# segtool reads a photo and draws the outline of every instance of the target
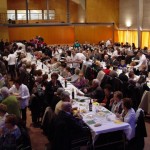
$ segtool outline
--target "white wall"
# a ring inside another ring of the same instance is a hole
[[[143,24],[142,22],[143,29],[149,29],[150,31],[150,0],[143,0]]]
[[[138,11],[138,0],[120,0],[119,7],[119,27],[120,29],[124,29],[128,28],[126,26],[126,22],[130,21],[131,22],[131,26],[130,29],[136,29],[137,27]]]
[[[137,29],[140,25],[143,30],[145,29],[150,30],[150,0],[120,0],[119,3],[120,1],[119,8],[119,28],[122,29],[126,29],[127,27],[126,28],[126,23],[128,20],[131,21],[131,25],[130,29]]]

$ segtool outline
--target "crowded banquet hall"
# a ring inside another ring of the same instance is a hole
[[[56,0],[0,0],[0,150],[110,150],[150,150],[150,45],[150,19],[149,15],[150,0]]]

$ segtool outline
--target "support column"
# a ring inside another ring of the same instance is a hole
[[[0,24],[2,24],[2,26],[0,26],[0,39],[3,39],[5,42],[7,38],[9,41],[9,37],[8,26],[4,26],[3,24],[7,24],[8,23],[7,14],[7,0],[0,0]]]
[[[26,0],[26,22],[27,24],[29,19],[28,15],[28,11],[29,9],[28,8],[29,0]]]
[[[67,19],[67,23],[70,23],[70,4],[69,0],[66,0],[67,10],[66,15]]]
[[[138,11],[137,20],[137,24],[138,38],[138,47],[142,48],[141,47],[142,33],[141,31],[142,29],[143,15],[143,0],[137,0],[138,5],[138,9],[137,13]]]
[[[47,12],[47,20],[49,20],[49,0],[46,0],[46,4]]]

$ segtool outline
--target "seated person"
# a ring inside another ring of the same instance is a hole
[[[53,96],[51,107],[53,111],[54,111],[57,103],[61,100],[61,96],[62,94],[65,90],[65,89],[61,87],[56,90],[58,91],[54,93],[54,98]]]
[[[122,103],[123,93],[120,91],[115,91],[113,97],[110,101],[109,107],[110,109],[113,113],[117,113],[121,114],[122,110]]]
[[[70,96],[69,92],[65,91],[64,90],[61,94],[61,99],[56,105],[55,110],[55,114],[56,114],[60,113],[58,112],[62,110],[62,106],[63,102],[70,102]]]
[[[112,60],[110,65],[113,66],[117,66],[118,68],[119,62],[117,60],[117,56],[112,56]]]
[[[93,99],[97,99],[98,102],[101,102],[103,100],[104,96],[103,90],[102,89],[99,84],[99,80],[97,79],[93,79],[92,84],[90,87],[86,88],[83,89],[84,94],[85,93],[84,96],[91,97]],[[82,96],[83,94],[77,93],[77,94]]]
[[[92,66],[92,59],[91,61],[89,57],[86,57],[86,61],[83,61],[82,67],[81,71],[82,70],[84,74],[85,74],[87,67]]]
[[[135,122],[136,115],[134,109],[132,107],[132,100],[129,98],[124,98],[123,101],[122,105],[123,107],[122,113],[121,114],[117,114],[115,115],[123,121],[129,123],[129,124],[131,128],[131,132],[126,134],[128,140],[130,140],[135,137],[135,126],[136,126],[135,124],[136,120]]]
[[[40,69],[36,71],[36,78],[35,82],[40,83],[42,82],[42,70]]]
[[[0,74],[0,88],[2,88],[5,84],[5,78],[3,77],[1,73]]]
[[[127,70],[128,69],[124,68],[123,67],[122,72],[119,76],[119,79],[123,82],[128,82],[128,76],[126,75],[127,71]]]
[[[21,134],[21,132],[18,126],[17,125],[17,118],[14,114],[10,114],[6,116],[5,123],[4,127],[0,130],[0,134],[3,138],[4,136],[4,140],[2,144],[4,149],[7,149],[16,150],[17,143],[16,139],[17,140],[20,138]],[[10,140],[11,138],[11,142]],[[9,141],[9,145],[8,143]]]
[[[136,83],[137,82],[137,78],[133,71],[130,71],[128,75],[129,77],[128,81],[130,82],[131,80]]]
[[[120,69],[126,68],[127,66],[125,62],[125,60],[121,60],[121,61],[118,67]]]
[[[63,78],[67,78],[71,77],[71,72],[70,67],[65,67],[62,75]]]
[[[139,74],[142,75],[146,75],[144,76],[148,77],[148,72],[146,66],[142,66]]]
[[[146,82],[146,76],[144,75],[140,75],[140,76],[137,82],[136,81],[136,85],[138,88],[142,87],[144,93],[145,90],[148,91],[150,90]]]
[[[3,104],[0,104],[0,128],[4,128],[3,127],[5,123],[6,116],[8,115],[7,110],[7,106]]]
[[[102,106],[107,107],[105,108],[109,109],[110,98],[111,100],[113,98],[113,94],[111,90],[112,88],[110,84],[106,84],[108,85],[105,85],[104,90],[104,98],[100,104]]]
[[[113,70],[110,71],[109,75],[113,78],[118,77],[117,70],[118,67],[117,66],[113,66]]]
[[[78,68],[75,69],[75,74],[74,74],[70,77],[66,78],[68,81],[69,79],[71,83],[74,83],[79,77],[80,69]]]
[[[98,73],[96,78],[99,80],[99,84],[101,85],[101,83],[105,75],[104,71],[102,70],[101,69]]]
[[[111,70],[110,69],[110,65],[106,65],[106,69],[103,69],[103,71],[106,75],[110,75],[109,74]]]
[[[84,73],[80,71],[79,76],[79,78],[73,83],[75,87],[79,88],[77,89],[83,89],[81,88],[85,87],[86,83],[87,85],[87,80],[85,78],[83,74]]]
[[[54,123],[54,130],[53,128],[54,134],[54,141],[52,145],[52,150],[70,150],[71,148],[71,142],[73,139],[77,139],[83,137],[84,137],[90,134],[88,128],[84,128],[86,127],[81,117],[76,117],[72,115],[72,107],[70,102],[63,102],[62,105],[62,109],[58,114]]]

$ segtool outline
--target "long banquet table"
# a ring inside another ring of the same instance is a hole
[[[75,97],[73,101],[72,102],[72,106],[77,108],[77,111],[82,115],[84,122],[88,125],[91,130],[93,143],[94,143],[100,134],[107,133],[120,130],[124,130],[127,137],[130,137],[130,133],[131,129],[128,123],[122,122],[116,118],[115,114],[114,114],[105,108],[101,106],[96,102],[93,102],[93,107],[92,111],[89,111],[89,103],[90,99],[89,97],[79,96],[78,97],[77,92],[83,93],[78,89],[75,86],[69,82],[67,82],[67,87],[65,87],[65,85],[63,77],[59,76],[58,80],[59,79],[62,85],[65,89],[65,90],[69,92],[71,97],[72,89],[74,89],[75,95]],[[44,63],[42,66],[42,61],[41,63],[39,59],[37,62],[36,60],[37,68],[37,69],[41,69],[43,73],[47,73],[49,76],[49,81],[50,79],[49,69]],[[28,59],[29,61],[29,58]]]

